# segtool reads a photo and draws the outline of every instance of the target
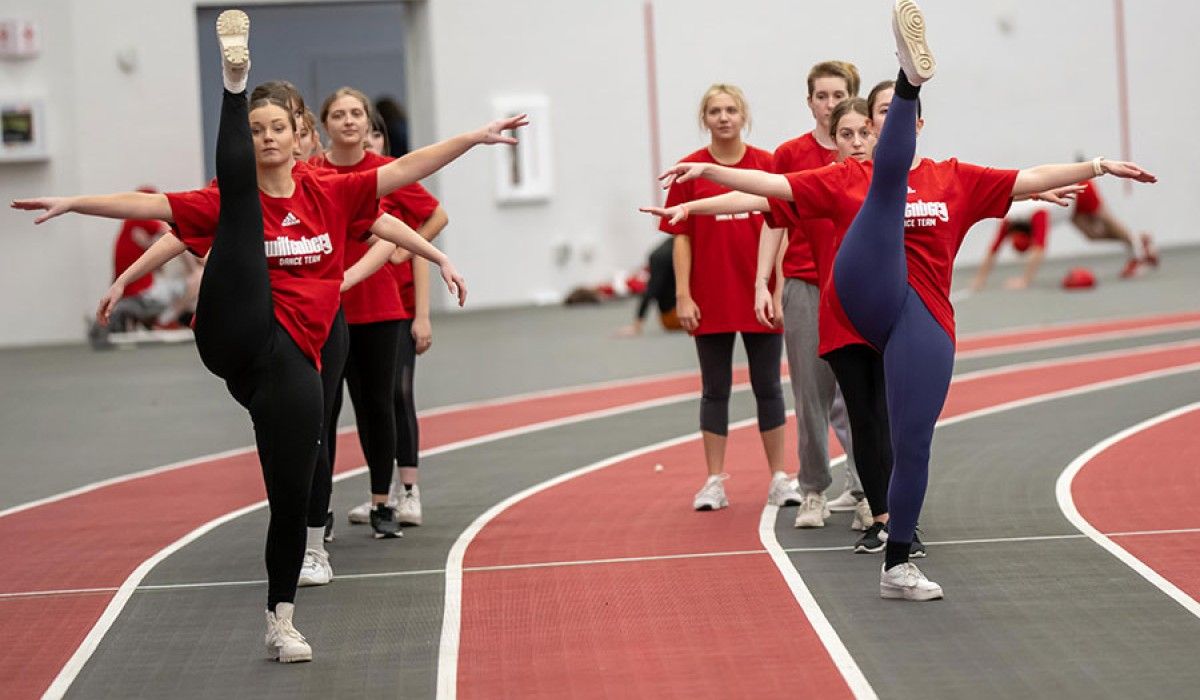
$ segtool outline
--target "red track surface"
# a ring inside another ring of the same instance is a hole
[[[762,685],[766,676],[782,675],[791,682],[778,693],[834,697],[849,695],[848,687],[759,542],[758,527],[767,483],[764,460],[753,429],[731,431],[727,462],[732,478],[725,483],[732,507],[715,513],[694,513],[686,507],[704,472],[699,440],[644,454],[580,476],[525,498],[498,515],[479,532],[465,553],[463,568],[549,562],[579,562],[608,558],[717,553],[756,550],[762,553],[712,558],[490,571],[466,571],[464,575],[458,690],[461,697],[606,697],[615,668],[623,682],[659,692],[655,684],[665,677],[695,684],[684,697],[729,697]],[[954,384],[943,418],[1018,400],[1159,369],[1200,362],[1200,342],[1181,348],[1132,352],[1122,357],[1056,362],[1053,366],[1017,369]],[[655,649],[655,657],[638,658],[638,649]],[[787,667],[787,674],[764,674],[763,669]]]
[[[1200,463],[1200,413],[1199,409],[1172,418],[1129,436],[1098,454],[1076,474],[1070,491],[1080,514],[1102,533],[1200,529],[1200,473],[1196,468]],[[1147,535],[1109,536],[1113,541],[1194,599],[1200,600],[1200,531],[1194,532]]]
[[[252,451],[137,478],[0,517],[0,559],[7,563],[0,581],[0,593],[118,587],[140,563],[204,523],[263,499],[260,472]],[[0,683],[7,697],[37,697],[45,690],[98,618],[111,597],[110,591],[27,598],[0,598],[0,636],[6,652],[0,656]],[[461,440],[559,418],[697,390],[698,381],[695,375],[572,391],[444,412],[421,419],[426,449]],[[1182,321],[1181,317],[1158,317],[991,335],[980,341],[963,338],[961,347],[1011,346],[1032,339],[1067,338]],[[340,438],[338,472],[363,463],[357,441],[352,434]],[[745,382],[744,372],[734,378]]]

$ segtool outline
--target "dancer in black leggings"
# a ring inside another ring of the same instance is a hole
[[[271,656],[283,662],[311,660],[312,649],[292,624],[295,590],[305,544],[305,513],[321,434],[323,393],[319,374],[320,354],[334,319],[342,277],[341,248],[347,235],[360,235],[379,218],[377,198],[438,169],[478,143],[513,143],[501,133],[524,124],[523,118],[505,120],[418,151],[373,172],[338,175],[293,168],[294,117],[282,103],[266,100],[248,107],[245,93],[249,62],[249,20],[241,10],[224,11],[216,23],[223,56],[224,92],[216,158],[219,187],[167,195],[136,193],[13,201],[14,208],[47,211],[35,220],[36,224],[69,212],[116,218],[162,219],[174,224],[173,242],[147,252],[172,257],[186,248],[209,256],[196,313],[196,346],[205,367],[224,380],[232,396],[251,413],[271,513],[266,548],[268,579],[266,643]],[[438,263],[452,292],[465,295],[464,283],[445,256],[413,233],[415,241],[390,229],[384,236]],[[109,309],[110,294],[100,308],[102,316]]]

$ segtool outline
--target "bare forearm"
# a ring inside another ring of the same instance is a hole
[[[417,229],[417,233],[427,241],[433,241],[442,231],[448,225],[448,215],[444,209],[439,205],[424,223]]]
[[[392,242],[380,239],[374,240],[366,253],[350,267],[345,270],[342,287],[343,291],[358,284],[372,275],[388,262],[396,247]]]
[[[428,262],[423,259],[414,259],[413,264],[414,294],[415,309],[414,314],[415,318],[427,319],[430,314],[430,273]]]
[[[793,200],[792,190],[785,176],[758,170],[754,170],[721,166],[710,166],[705,169],[704,178],[738,191],[762,197],[773,197],[789,201]],[[767,209],[757,209],[763,212]]]
[[[446,256],[439,250],[400,220],[389,214],[383,214],[370,229],[373,234],[433,263],[442,266],[446,261]]]
[[[481,142],[478,132],[468,132],[411,152],[377,169],[378,186],[378,194],[382,197],[405,185],[424,179],[459,157]]]
[[[780,260],[780,248],[784,238],[782,230],[770,228],[764,223],[760,236],[755,280],[755,284],[764,286],[769,283],[771,275],[775,272]]]
[[[676,282],[676,298],[690,298],[690,275],[692,263],[692,254],[690,240],[686,235],[677,235],[674,240],[673,251],[673,260]]]
[[[118,276],[114,283],[126,286],[159,268],[167,262],[186,251],[186,246],[177,238],[173,235],[165,235],[153,244],[131,265]]]
[[[105,195],[85,195],[70,198],[69,210],[80,214],[118,219],[152,219],[171,221],[172,215],[168,200],[164,194],[136,192],[128,192]]]
[[[1019,198],[1083,181],[1095,177],[1095,173],[1091,161],[1082,163],[1041,165],[1019,171],[1011,193],[1014,198]]]
[[[716,196],[684,203],[687,209],[688,215],[711,215],[734,214],[753,212],[765,212],[770,210],[768,198],[739,191],[734,191]]]

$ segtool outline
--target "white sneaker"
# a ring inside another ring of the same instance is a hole
[[[856,505],[861,499],[856,498],[848,488],[837,497],[827,502],[826,509],[832,512],[847,512],[855,510]]]
[[[854,510],[855,514],[851,525],[851,529],[857,531],[864,531],[874,523],[874,517],[870,506],[866,498],[862,498],[856,504]]]
[[[897,45],[896,55],[908,81],[914,86],[918,86],[932,78],[936,70],[936,63],[925,38],[926,28],[925,19],[920,8],[914,0],[896,0],[893,11],[893,30]]]
[[[395,507],[397,520],[402,525],[407,525],[418,526],[422,524],[422,510],[419,495],[419,487],[414,484],[411,490],[404,491]]]
[[[353,508],[348,511],[348,519],[351,524],[370,524],[370,514],[374,507],[374,505],[371,501],[367,501]],[[387,505],[395,510],[398,506],[398,501],[393,493],[390,493]]]
[[[913,601],[925,601],[943,598],[943,591],[940,585],[927,579],[916,565],[909,562],[892,567],[886,571],[881,569],[880,588],[880,597],[886,599],[901,599]]]
[[[780,474],[772,478],[769,489],[767,504],[781,507],[797,505],[801,504],[803,497],[796,489],[792,487],[790,482],[785,475]]]
[[[312,649],[303,636],[294,627],[292,621],[294,610],[294,603],[278,603],[274,612],[266,611],[267,628],[265,642],[269,657],[285,663],[312,661]]]
[[[306,549],[298,583],[300,587],[327,585],[333,580],[333,572],[327,552],[310,549]]]
[[[825,519],[831,515],[826,508],[826,500],[823,494],[813,492],[804,494],[803,498],[794,526],[798,528],[808,528],[821,527],[825,525]]]
[[[248,42],[250,23],[248,16],[241,10],[234,9],[222,12],[217,18],[216,27],[222,58],[222,73],[226,88],[234,93],[244,92],[250,61]],[[240,90],[234,89],[240,86]]]
[[[728,474],[712,475],[707,480],[703,488],[696,494],[693,504],[694,511],[712,511],[727,507],[729,503],[723,485],[723,481],[728,478]]]

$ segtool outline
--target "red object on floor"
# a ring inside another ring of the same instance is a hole
[[[1101,533],[1184,530],[1157,534],[1111,536],[1114,542],[1193,598],[1200,601],[1200,479],[1194,466],[1200,463],[1200,408],[1180,415],[1128,436],[1098,454],[1077,473],[1071,485],[1071,493],[1078,512]]]
[[[1096,283],[1096,279],[1094,274],[1089,268],[1083,267],[1078,267],[1070,269],[1062,281],[1062,287],[1069,290],[1088,289],[1095,287]],[[1122,272],[1122,277],[1127,276]]]

